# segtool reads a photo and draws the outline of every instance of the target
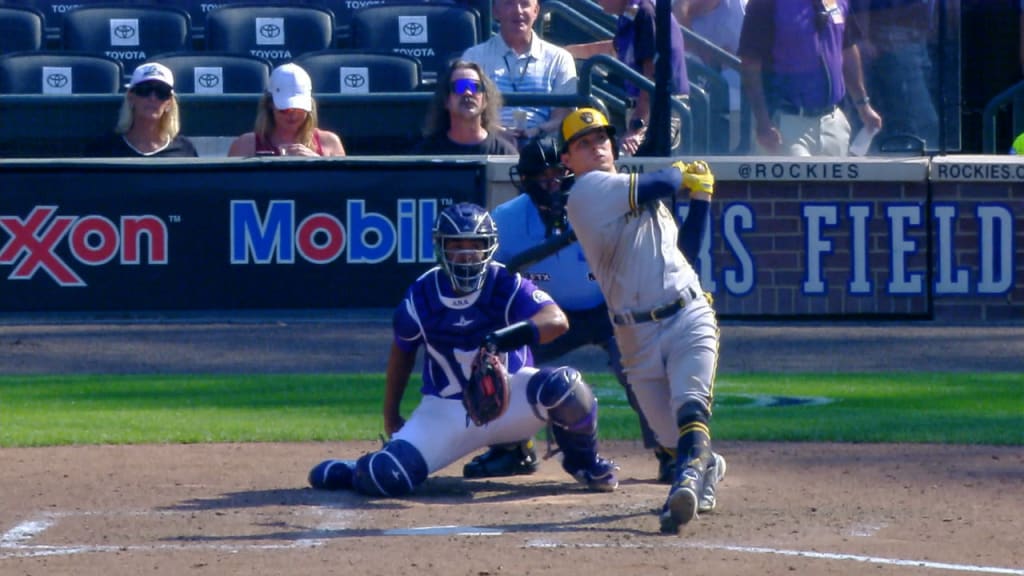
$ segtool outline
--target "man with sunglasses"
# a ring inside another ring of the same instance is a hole
[[[489,39],[466,50],[463,55],[464,59],[479,63],[503,94],[517,93],[570,94],[576,91],[577,75],[574,58],[567,50],[544,40],[535,34],[533,28],[540,14],[539,0],[493,0],[493,15],[499,26],[499,33]],[[562,120],[570,109],[534,106],[522,107],[505,106],[501,111],[501,124],[507,137],[522,147],[528,139],[540,135],[557,133]]]
[[[117,124],[114,131],[97,140],[88,147],[86,156],[101,157],[198,157],[194,144],[187,138],[179,134],[180,126],[178,102],[173,90],[174,81],[172,71],[157,62],[143,63],[134,70],[122,103]]]
[[[500,136],[499,112],[502,102],[501,95],[477,63],[456,59],[439,81],[428,114],[425,136],[412,150],[411,154],[422,155],[517,155],[516,147],[509,141]]]

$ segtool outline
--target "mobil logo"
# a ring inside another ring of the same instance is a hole
[[[394,216],[367,211],[365,200],[353,199],[346,200],[344,220],[334,214],[318,212],[299,217],[294,200],[270,200],[262,213],[254,200],[233,200],[230,207],[230,264],[290,264],[295,262],[297,255],[306,261],[317,264],[327,264],[345,254],[347,264],[375,264],[393,257],[400,263],[434,262],[431,232],[438,211],[438,200],[431,198],[401,198],[396,200]]]
[[[12,265],[13,269],[8,276],[8,280],[30,280],[40,272],[45,273],[61,286],[87,286],[71,264],[77,263],[90,266],[106,264],[118,256],[121,265],[137,265],[141,263],[144,251],[149,264],[168,264],[168,231],[165,221],[153,215],[121,216],[119,224],[101,215],[57,215],[59,206],[35,206],[25,219],[10,215],[0,215],[0,229],[8,236],[0,247],[0,265]],[[66,260],[57,250],[66,236],[68,256]]]

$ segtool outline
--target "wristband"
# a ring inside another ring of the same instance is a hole
[[[492,332],[485,337],[484,344],[493,346],[498,352],[508,352],[526,346],[536,346],[539,342],[539,329],[532,321],[522,321]]]
[[[865,97],[854,101],[854,105],[859,108],[864,106],[870,103],[870,97],[866,96]]]

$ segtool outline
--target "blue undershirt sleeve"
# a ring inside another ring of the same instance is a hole
[[[653,172],[639,175],[637,179],[637,186],[636,205],[640,206],[658,198],[667,197],[680,190],[683,180],[682,173],[676,168],[667,168]]]
[[[711,202],[703,200],[690,200],[689,205],[689,210],[679,232],[678,246],[688,262],[695,264],[700,248],[706,225],[707,217]]]

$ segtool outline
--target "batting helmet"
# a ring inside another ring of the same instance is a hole
[[[433,229],[433,237],[434,249],[439,262],[457,291],[461,293],[469,293],[480,289],[483,285],[489,264],[493,258],[498,246],[497,227],[487,210],[475,204],[462,202],[445,208],[438,216]],[[478,247],[447,249],[448,240],[479,240]]]
[[[580,108],[566,116],[561,125],[562,150],[563,154],[573,142],[582,137],[597,130],[605,130],[613,143],[613,150],[617,153],[618,148],[614,138],[616,132],[615,127],[611,125],[603,113],[593,108]]]

